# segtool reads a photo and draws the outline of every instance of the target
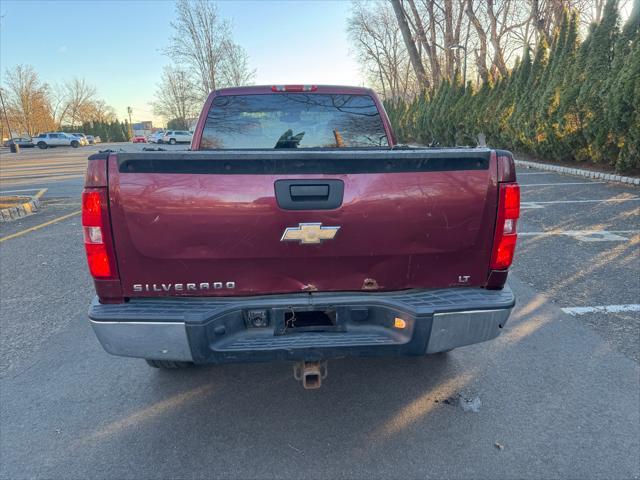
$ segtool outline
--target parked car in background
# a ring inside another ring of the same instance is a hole
[[[86,135],[86,138],[89,144],[91,145],[95,144],[95,137],[92,135]]]
[[[147,137],[147,141],[150,143],[162,143],[162,136],[163,138],[165,132],[161,130],[162,131],[158,131],[151,134]]]
[[[81,146],[85,146],[89,145],[89,142],[85,134],[81,133],[73,133],[70,135],[72,135],[79,139],[80,140],[80,144]]]
[[[174,145],[177,143],[191,143],[193,136],[193,132],[186,131],[170,130],[165,133],[162,138],[162,143],[168,143]]]
[[[79,138],[73,135],[62,132],[50,132],[41,134],[33,139],[35,145],[42,149],[59,146],[70,146],[77,149],[81,144]]]
[[[23,148],[27,148],[34,147],[34,143],[30,137],[16,137],[5,141],[2,146],[9,147],[13,144],[17,144],[19,147]]]
[[[139,136],[135,136],[131,138],[132,143],[147,143],[147,141],[145,137],[141,135],[137,135]]]
[[[97,135],[95,136],[94,137],[94,142],[95,144],[102,143],[101,138],[101,137]]]

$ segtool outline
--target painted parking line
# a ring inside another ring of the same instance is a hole
[[[626,197],[624,198],[596,199],[578,200],[567,200],[545,201],[535,201],[521,202],[521,209],[534,209],[545,208],[546,205],[571,204],[596,203],[620,203],[634,201],[640,201],[640,197]]]
[[[85,175],[63,175],[65,176],[48,177],[48,176],[40,178],[28,178],[16,180],[12,179],[4,179],[0,177],[0,186],[4,187],[7,186],[24,186],[32,184],[47,184],[62,181],[76,179],[85,177]]]
[[[35,199],[41,199],[44,194],[48,191],[48,188],[41,188],[43,189],[39,189],[39,190],[34,196]]]
[[[4,167],[0,167],[0,174],[7,174],[19,172],[25,172],[27,173],[35,171],[47,171],[63,169],[73,169],[86,168],[86,165],[77,162],[72,163],[56,163],[54,164],[50,163],[42,165],[31,165],[27,166],[21,165],[14,165],[6,168]]]
[[[560,309],[564,312],[574,316],[582,315],[592,313],[612,313],[635,312],[640,312],[640,304],[622,304],[620,305],[590,306],[584,307],[569,307]]]
[[[4,190],[0,191],[0,195],[16,193],[25,192],[37,192],[33,196],[34,199],[39,199],[45,194],[48,189],[49,188],[36,188],[35,189],[31,189],[9,190]]]
[[[65,172],[49,173],[43,172],[35,174],[24,175],[6,176],[1,176],[0,179],[9,182],[15,180],[31,179],[52,178],[56,178],[65,176],[69,176],[71,174],[78,174],[82,172],[77,169],[72,170],[74,171]]]
[[[520,206],[521,210],[534,209],[541,209],[545,208],[544,205],[534,202],[521,202]]]
[[[31,192],[37,192],[42,189],[34,188],[32,189],[22,189],[4,190],[0,191],[0,195],[3,195],[8,193],[12,193]]]
[[[630,239],[622,235],[636,234],[640,233],[640,230],[618,230],[614,231],[598,230],[577,230],[573,231],[569,230],[552,230],[550,231],[518,232],[518,237],[561,236],[567,236],[583,242],[628,241]]]
[[[81,211],[76,211],[69,214],[58,217],[44,223],[26,229],[4,237],[0,237],[0,243],[26,234],[43,228],[48,226],[59,222],[72,217],[81,213]]]
[[[558,186],[581,185],[590,185],[605,184],[608,182],[597,181],[599,182],[593,181],[595,182],[567,182],[551,183],[529,184],[520,184],[520,187],[531,187],[552,186]]]

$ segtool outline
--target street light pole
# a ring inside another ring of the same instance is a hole
[[[464,51],[464,65],[463,70],[464,88],[465,93],[466,91],[467,80],[466,82],[467,75],[467,50],[465,46]]]
[[[129,118],[129,126],[128,131],[129,129],[128,135],[129,133],[129,139],[133,138],[132,121],[131,119],[132,109],[129,105],[127,108],[127,110]]]

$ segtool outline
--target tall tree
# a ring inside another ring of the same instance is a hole
[[[155,95],[156,100],[153,103],[154,113],[163,117],[167,120],[174,120],[180,122],[180,129],[188,129],[188,120],[196,116],[202,104],[199,95],[197,87],[190,78],[189,73],[178,67],[165,67]]]
[[[18,65],[11,69],[6,71],[5,90],[6,95],[5,99],[8,117],[13,129],[18,133],[24,133],[31,135],[54,128],[54,121],[50,113],[48,96],[49,92],[47,84],[42,82],[32,66],[28,65]]]
[[[640,167],[640,104],[638,100],[640,96],[640,1],[636,1],[634,5],[629,18],[616,44],[616,52],[612,68],[612,74],[610,81],[608,98],[605,104],[607,111],[607,119],[612,131],[615,143],[619,150],[616,165],[621,170]]]
[[[221,86],[228,87],[249,85],[254,81],[256,70],[250,68],[248,55],[244,49],[239,45],[230,41],[227,43],[226,52],[222,60],[222,65],[219,83]]]
[[[399,0],[390,0],[393,7],[400,31],[401,31],[410,60],[416,75],[417,81],[421,88],[426,90],[430,88],[430,83],[428,79],[420,56],[410,30],[405,10]]]
[[[479,45],[478,49],[475,52],[475,61],[479,75],[483,83],[487,83],[489,79],[489,70],[487,66],[488,41],[486,32],[483,25],[474,11],[474,0],[468,0],[466,8],[466,13],[474,27],[478,37]]]
[[[430,40],[427,36],[423,21],[414,0],[406,0],[412,13],[413,18],[412,22],[418,38],[429,60],[431,77],[434,85],[438,85],[441,80],[441,71],[436,44],[435,19],[433,15],[429,16],[431,20],[430,25]],[[433,13],[432,8],[430,13]]]
[[[200,93],[203,98],[217,88],[228,86],[237,86],[252,80],[253,74],[249,68],[246,54],[240,46],[233,42],[229,23],[221,18],[215,4],[208,0],[176,0],[176,20],[170,24],[174,31],[170,41],[170,45],[164,53],[176,63],[186,66],[197,77]]]
[[[635,9],[624,28],[620,29],[616,0],[609,0],[603,9],[601,21],[590,28],[589,33],[580,45],[580,13],[564,9],[562,19],[552,19],[557,27],[552,30],[550,49],[547,43],[547,35],[540,35],[532,62],[528,47],[524,51],[524,57],[503,77],[494,80],[490,77],[476,92],[469,89],[462,95],[458,83],[445,81],[429,95],[417,98],[407,105],[386,104],[393,124],[397,126],[401,141],[416,139],[424,143],[436,141],[443,145],[465,143],[479,133],[485,133],[488,144],[538,156],[546,160],[579,161],[608,164],[620,171],[640,169],[640,13],[640,6]]]
[[[347,29],[350,39],[354,43],[355,51],[369,82],[379,90],[385,99],[408,99],[413,97],[416,92],[415,76],[412,72],[412,68],[400,33],[396,26],[395,14],[388,2],[374,4],[354,1],[352,13],[348,20]]]
[[[609,128],[606,113],[606,98],[609,76],[615,52],[615,48],[619,33],[619,17],[617,9],[617,0],[608,0],[604,8],[603,19],[594,29],[587,53],[587,59],[585,67],[585,80],[580,89],[579,103],[587,113],[585,119],[584,134],[590,147],[586,153],[597,161],[607,161],[610,151],[605,146],[610,143]]]
[[[66,103],[65,116],[60,120],[68,122],[71,126],[80,125],[85,121],[91,119],[91,111],[96,98],[96,88],[87,83],[85,79],[74,78],[64,84],[64,102]]]

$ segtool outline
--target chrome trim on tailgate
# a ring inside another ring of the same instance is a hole
[[[95,333],[106,352],[116,355],[161,360],[184,361],[193,361],[192,355],[187,336],[184,322],[108,322],[89,320]]]

